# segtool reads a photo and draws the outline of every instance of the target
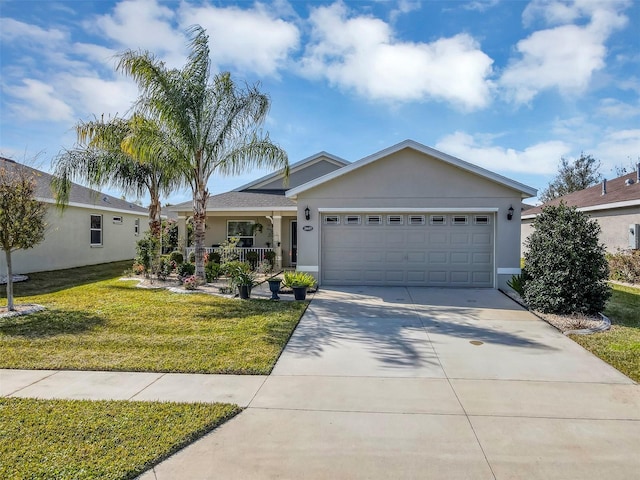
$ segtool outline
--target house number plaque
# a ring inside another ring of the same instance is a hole
[[[309,225],[305,225],[304,227],[303,225],[303,231],[311,231],[313,230],[313,226]]]

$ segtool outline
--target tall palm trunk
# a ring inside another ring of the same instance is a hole
[[[205,246],[204,248],[207,203],[209,195],[205,184],[198,182],[196,191],[194,193],[194,233],[195,263],[196,267],[195,274],[198,278],[205,280],[204,260]]]

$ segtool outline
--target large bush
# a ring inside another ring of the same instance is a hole
[[[534,221],[534,231],[526,241],[528,250],[524,257],[528,276],[524,291],[525,300],[532,309],[547,313],[569,314],[574,313],[596,313],[603,310],[605,304],[611,293],[607,283],[608,275],[608,266],[603,245],[599,243],[600,226],[584,213],[562,203],[557,206],[549,206],[544,208]]]

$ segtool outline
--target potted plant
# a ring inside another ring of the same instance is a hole
[[[284,285],[292,289],[294,293],[294,298],[297,300],[305,300],[306,298],[307,289],[315,285],[316,282],[314,277],[308,273],[304,272],[286,272],[284,275]]]
[[[281,278],[277,277],[273,277],[269,279],[268,280],[269,288],[272,294],[271,299],[272,300],[279,300],[280,298],[278,294],[282,280]]]
[[[251,269],[249,264],[244,262],[234,261],[235,262],[230,262],[225,265],[226,274],[230,279],[231,286],[238,288],[240,299],[246,299],[250,298],[251,289],[254,284],[255,274]]]

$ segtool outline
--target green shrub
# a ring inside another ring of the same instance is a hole
[[[169,256],[170,261],[172,261],[176,263],[176,265],[181,265],[184,261],[184,257],[182,253],[182,252],[176,250],[176,251],[171,252]]]
[[[229,277],[231,286],[234,287],[241,285],[253,285],[255,278],[255,273],[251,270],[251,266],[247,262],[235,261],[231,261],[223,264],[222,269],[227,277]]]
[[[248,251],[245,256],[246,260],[251,266],[252,270],[255,270],[257,266],[258,260],[259,257],[257,252],[253,251]]]
[[[521,274],[515,275],[508,281],[507,280],[507,285],[520,295],[522,297],[524,297],[524,292],[526,283],[529,278],[527,273],[525,269],[521,267]]]
[[[283,286],[288,288],[299,287],[306,287],[308,288],[314,286],[316,282],[314,277],[308,273],[304,272],[300,272],[285,272],[283,276]]]
[[[271,265],[272,270],[275,266],[275,264],[276,252],[271,250],[266,252],[265,252],[264,256],[265,260],[267,260]]]
[[[222,268],[220,264],[213,261],[209,261],[205,266],[205,275],[207,283],[213,282],[220,276],[222,272]]]
[[[185,262],[178,266],[178,276],[183,277],[187,277],[195,274],[195,264],[187,262]]]
[[[619,251],[616,253],[607,255],[611,279],[632,284],[636,283],[640,283],[640,250],[633,250],[631,251]]]
[[[195,263],[195,252],[191,252],[189,255],[189,260],[187,260],[191,263]]]
[[[137,252],[135,260],[136,263],[144,267],[144,272],[147,276],[151,271],[157,254],[159,249],[159,245],[157,239],[151,236],[148,231],[144,238],[143,238],[136,243],[136,250]]]
[[[526,241],[527,251],[525,258],[527,273],[530,277],[526,282],[524,288],[524,298],[530,308],[543,312],[560,314],[581,313],[592,314],[602,311],[611,293],[607,282],[608,270],[604,247],[599,241],[600,226],[585,213],[561,203],[559,206],[546,206],[533,222],[534,230]]]
[[[209,261],[213,261],[215,263],[220,264],[221,262],[221,255],[217,252],[211,252],[209,256]]]

